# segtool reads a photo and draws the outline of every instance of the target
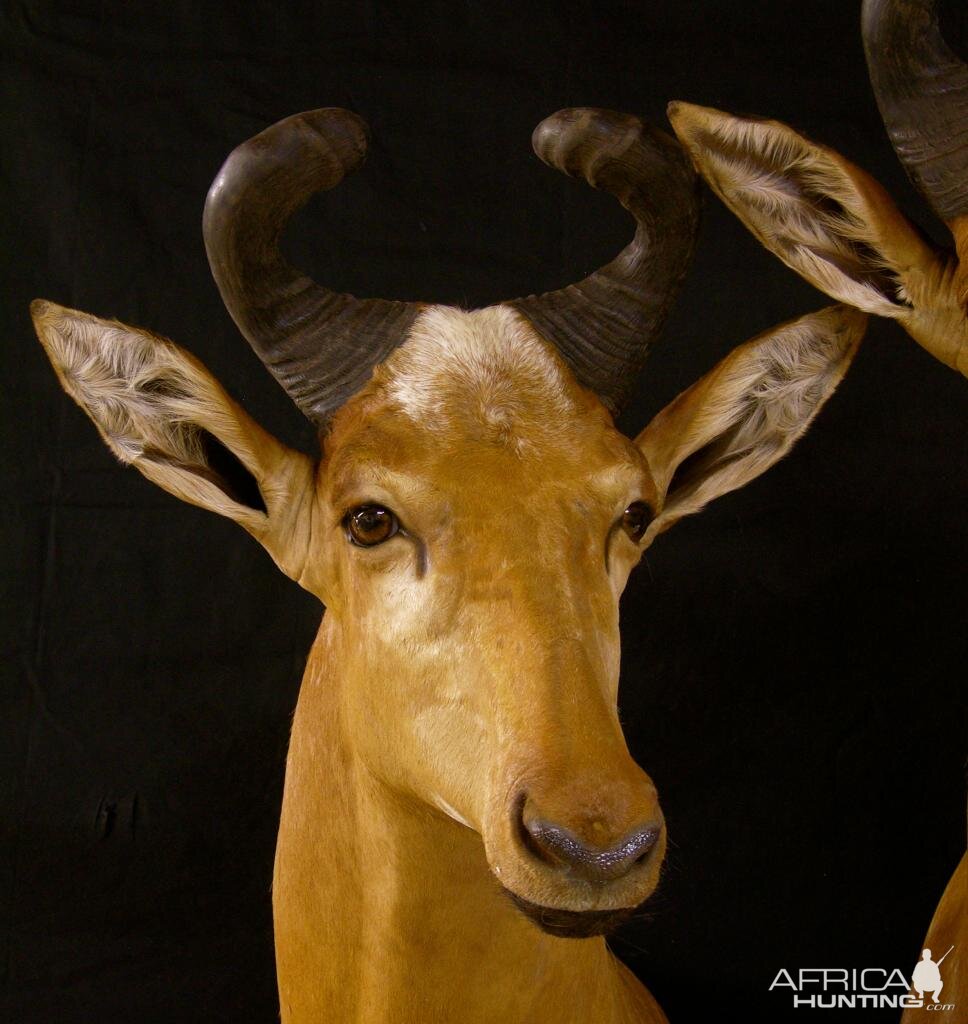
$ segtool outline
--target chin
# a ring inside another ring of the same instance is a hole
[[[557,937],[566,938],[585,938],[609,934],[636,912],[638,906],[606,910],[573,911],[549,907],[527,900],[506,887],[502,886],[503,891],[520,911],[544,932]]]

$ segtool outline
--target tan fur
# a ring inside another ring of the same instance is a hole
[[[541,932],[500,889],[552,910],[595,911],[633,907],[648,897],[658,882],[666,834],[645,861],[620,879],[596,884],[558,870],[527,851],[518,818],[523,797],[587,844],[609,848],[644,822],[662,822],[655,786],[629,755],[618,719],[618,602],[629,573],[660,528],[757,475],[787,452],[837,384],[863,333],[864,316],[839,307],[807,317],[746,343],[668,407],[634,443],[617,432],[601,402],[579,386],[553,350],[512,310],[427,309],[404,342],[332,421],[315,478],[306,459],[267,437],[195,361],[165,339],[44,303],[35,309],[36,328],[65,386],[92,417],[117,453],[172,492],[239,521],[263,542],[286,571],[326,603],[327,613],[309,658],[293,726],[273,885],[278,978],[284,1024],[412,1022],[659,1022],[665,1019],[647,991],[612,957],[603,938],[561,939]],[[267,516],[227,500],[217,482],[196,483],[203,450],[191,440],[195,427],[210,430],[251,469],[265,497]],[[348,543],[342,520],[350,509],[369,502],[393,508],[403,530],[381,546],[360,549]],[[659,513],[641,545],[620,529],[623,510],[643,500]],[[693,466],[684,484],[674,474],[691,455]]]
[[[961,1014],[968,1003],[968,886],[968,852],[961,859],[945,890],[936,910],[924,941],[924,947],[932,950],[935,959],[941,958],[950,947],[954,947],[942,965],[943,989],[939,996],[939,1003],[955,1005],[957,1014]],[[925,1024],[950,1015],[949,1011],[933,1010],[929,1007],[907,1008],[902,1016],[901,1024]]]
[[[896,319],[920,345],[944,363],[968,376],[968,333],[966,273],[954,254],[934,250],[902,215],[890,197],[872,177],[839,154],[809,140],[780,122],[737,117],[709,108],[678,102],[670,105],[669,114],[674,130],[712,189],[766,247],[823,293],[868,312]],[[952,227],[961,253],[964,228],[956,223]]]

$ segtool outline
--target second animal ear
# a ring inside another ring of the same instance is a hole
[[[968,134],[968,66],[946,45],[940,28],[937,0],[863,0],[861,24],[871,83],[891,144],[915,186],[952,232],[954,250],[934,246],[902,215],[890,197],[872,177],[833,150],[813,142],[779,122],[735,115],[678,101],[669,105],[669,116],[678,137],[713,190],[766,247],[822,292],[867,312],[896,319],[919,345],[940,361],[968,377]]]
[[[731,115],[717,110],[679,102],[670,105],[669,116],[676,133],[710,187],[765,247],[822,292],[867,312],[903,320],[912,314],[912,298],[923,289],[923,277],[941,266],[936,253],[896,207],[892,199],[872,177],[834,151],[809,140],[780,122]]]
[[[931,244],[907,219],[875,179],[835,151],[811,141],[780,122],[735,116],[714,109],[679,102],[669,105],[669,119],[695,165],[714,192],[768,250],[820,291],[866,312],[897,320],[918,343],[943,363],[968,375],[968,321],[965,317],[955,256]]]

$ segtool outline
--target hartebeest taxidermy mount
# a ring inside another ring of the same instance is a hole
[[[319,1022],[657,1022],[665,1019],[647,990],[610,954],[603,936],[654,892],[667,842],[655,785],[630,756],[618,718],[619,599],[630,572],[659,533],[713,499],[752,480],[789,451],[842,379],[865,330],[865,314],[834,306],[769,331],[740,346],[662,411],[634,441],[617,431],[612,418],[629,394],[689,263],[697,225],[697,177],[676,140],[628,115],[590,109],[561,110],[536,128],[534,149],[545,162],[616,196],[637,221],[635,237],[613,262],[568,288],[475,310],[337,295],[287,265],[276,245],[284,225],[315,191],[334,187],[363,158],[367,133],[358,116],[325,108],[285,119],[234,150],[210,189],[203,220],[212,271],[231,316],[274,376],[320,431],[322,454],[317,460],[287,448],[260,428],[189,353],[154,334],[38,300],[32,308],[37,331],[66,391],[84,408],[114,453],[175,496],[234,519],[260,541],[284,572],[322,600],[327,610],[308,660],[292,730],[273,882],[274,925],[282,1020],[288,1024]]]
[[[937,0],[863,0],[862,33],[872,87],[893,147],[914,185],[951,232],[954,248],[938,246],[906,219],[877,181],[837,152],[812,141],[780,122],[734,115],[685,103],[671,104],[669,114],[676,133],[709,185],[765,247],[823,292],[865,311],[896,319],[917,343],[944,363],[968,377],[968,66],[945,43],[938,21]],[[944,1000],[962,1008],[968,1001],[968,853],[964,854],[939,903],[924,945],[937,949],[951,945],[962,950]],[[933,1007],[906,1009],[903,1024],[933,1018]]]

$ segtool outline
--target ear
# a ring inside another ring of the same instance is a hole
[[[259,539],[286,574],[298,580],[306,560],[313,492],[313,464],[309,458],[282,445],[251,419],[226,393],[201,363],[172,342],[151,333],[36,299],[30,306],[36,332],[65,390],[91,418],[105,442],[123,463],[132,464],[146,477],[180,499],[228,517]]]
[[[808,140],[780,122],[735,116],[680,101],[669,105],[669,117],[676,133],[710,187],[763,245],[814,286],[834,298],[870,313],[907,321],[920,294],[933,291],[945,268],[945,261],[900,212],[890,197],[872,177],[832,150]]]
[[[706,375],[679,396],[653,419],[635,441],[646,457],[660,494],[660,508],[648,531],[653,537],[684,516],[699,511],[708,501],[748,483],[785,455],[806,429],[842,379],[857,350],[866,328],[866,315],[848,306],[833,306],[782,325],[739,346]]]

